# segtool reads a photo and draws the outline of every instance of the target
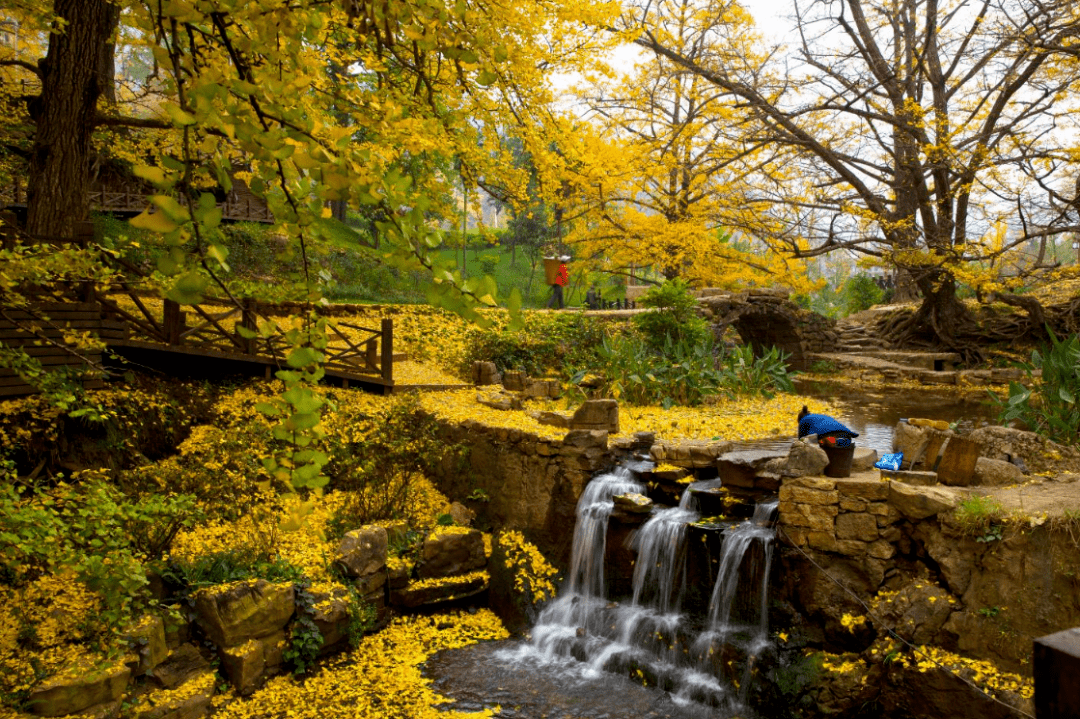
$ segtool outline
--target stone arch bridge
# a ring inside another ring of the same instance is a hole
[[[735,293],[714,289],[704,289],[698,294],[702,312],[720,332],[730,325],[735,328],[742,340],[753,348],[755,355],[760,354],[774,346],[787,354],[789,367],[794,370],[808,370],[814,354],[835,352],[840,341],[835,320],[801,308],[789,299],[789,292],[772,289],[753,289]]]

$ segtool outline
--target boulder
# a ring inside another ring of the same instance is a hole
[[[719,476],[725,485],[744,487],[753,487],[755,478],[761,473],[765,471],[770,462],[777,459],[785,460],[789,453],[781,450],[740,450],[726,452],[716,458],[716,465]]]
[[[929,442],[929,434],[926,428],[914,426],[905,421],[897,422],[894,434],[892,452],[903,452],[903,463],[901,468],[909,468],[920,460]]]
[[[185,683],[194,677],[202,674],[210,670],[210,664],[202,655],[195,645],[189,643],[182,645],[170,653],[167,659],[155,668],[153,675],[154,680],[165,689],[172,689]]]
[[[604,430],[592,429],[573,429],[563,437],[562,444],[566,447],[571,447],[585,450],[590,449],[598,449],[607,450],[608,438],[608,432]]]
[[[877,450],[870,448],[856,447],[853,456],[851,466],[851,472],[856,473],[871,470],[879,457]]]
[[[390,600],[393,605],[405,608],[413,608],[466,597],[475,595],[488,589],[490,581],[484,572],[478,576],[450,577],[435,584],[424,582],[413,583],[403,589],[391,591]]]
[[[161,617],[152,615],[146,615],[127,630],[123,638],[130,644],[138,659],[132,666],[133,676],[141,676],[152,670],[157,666],[167,657],[169,652],[167,644],[164,623]]]
[[[221,649],[220,654],[222,672],[239,694],[246,696],[259,687],[268,675],[276,670],[282,663],[284,646],[287,642],[285,632],[281,631],[261,639],[252,639],[240,645]]]
[[[349,618],[349,605],[350,599],[348,590],[341,586],[337,586],[326,592],[313,592],[313,620],[322,635],[323,641],[322,651],[325,652],[333,648],[347,638]]]
[[[1063,446],[1032,432],[1001,426],[987,426],[973,431],[967,436],[981,445],[983,457],[1013,462],[1022,462],[1031,473],[1074,471],[1080,464],[1080,448]]]
[[[973,484],[979,486],[998,486],[1022,483],[1024,479],[1024,474],[1019,467],[1009,461],[979,457],[976,462]]]
[[[476,512],[469,508],[459,502],[452,502],[449,513],[457,525],[462,526],[470,526],[476,517]]]
[[[351,577],[358,578],[366,577],[384,569],[386,565],[388,549],[388,537],[386,529],[380,526],[370,525],[346,533],[338,546],[338,563]]]
[[[558,398],[561,394],[561,386],[558,380],[539,380],[531,379],[526,382],[522,391],[525,397],[530,398]]]
[[[611,399],[600,399],[598,400],[586,400],[575,412],[570,421],[570,426],[575,429],[605,430],[612,434],[617,434],[619,430],[619,412],[618,401]]]
[[[77,671],[73,669],[62,672],[35,688],[30,694],[27,703],[32,713],[41,716],[60,716],[79,713],[90,707],[119,700],[126,688],[131,675],[131,669],[120,661],[102,666]]]
[[[829,462],[828,455],[821,447],[800,442],[793,442],[781,468],[779,474],[784,477],[792,477],[815,476],[821,475],[825,467]]]
[[[889,503],[910,520],[919,520],[952,510],[957,504],[956,498],[950,491],[935,487],[924,487],[914,486],[898,482],[890,482]]]
[[[486,385],[499,384],[501,381],[501,377],[494,362],[474,361],[472,368],[472,380],[475,385]]]
[[[502,383],[505,389],[512,391],[523,391],[528,378],[524,372],[516,371],[506,371],[502,377]]]
[[[417,574],[422,579],[437,578],[466,573],[486,566],[487,560],[482,535],[478,530],[455,527],[451,527],[433,533],[425,540],[417,567]]]
[[[211,640],[220,647],[233,647],[254,638],[269,636],[284,627],[294,613],[294,589],[292,584],[274,584],[262,579],[258,579],[217,587],[213,587],[198,591],[194,599],[197,622]]]

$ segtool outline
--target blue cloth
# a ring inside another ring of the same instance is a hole
[[[798,434],[799,438],[809,435],[815,434],[820,437],[831,434],[851,438],[858,437],[859,434],[851,430],[830,416],[817,414],[807,414],[800,419],[798,425]]]
[[[903,458],[903,452],[898,453],[884,454],[874,465],[876,468],[895,471],[899,470],[901,466]]]

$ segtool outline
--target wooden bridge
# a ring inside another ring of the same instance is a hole
[[[116,260],[128,278],[101,293],[87,287],[66,288],[69,301],[43,301],[28,308],[0,309],[0,343],[26,352],[47,368],[68,367],[83,373],[85,388],[101,387],[101,373],[90,371],[93,366],[101,367],[112,353],[131,363],[162,371],[171,376],[219,376],[233,374],[257,374],[270,378],[276,369],[288,369],[286,355],[292,348],[279,331],[259,332],[289,315],[278,307],[246,299],[236,301],[210,298],[192,306],[152,299],[143,287],[145,281],[137,269],[121,260]],[[378,328],[327,319],[328,346],[322,350],[326,380],[388,395],[394,389],[393,320],[384,318]],[[10,369],[0,369],[0,397],[27,394],[35,390]],[[71,333],[90,332],[105,343],[105,351],[77,352],[68,338]],[[84,223],[75,242],[87,242],[88,223]]]
[[[133,182],[97,186],[86,192],[89,209],[105,213],[125,215],[136,215],[151,207],[146,188]],[[274,218],[265,201],[251,193],[241,181],[237,180],[234,187],[218,205],[222,212],[222,219],[229,221],[244,221],[264,223],[274,223]],[[11,209],[26,209],[26,190],[17,181],[13,184],[0,187],[0,203]]]

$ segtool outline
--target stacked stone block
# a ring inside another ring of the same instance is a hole
[[[875,480],[839,479],[816,477],[799,477],[785,480],[780,489],[779,524],[792,542],[798,546],[854,557],[867,557],[882,561],[891,559],[895,552],[894,543],[901,535],[895,525],[902,515],[889,502],[889,483]]]

